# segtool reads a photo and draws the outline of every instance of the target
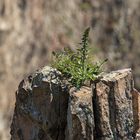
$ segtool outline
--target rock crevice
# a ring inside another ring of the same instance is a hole
[[[55,69],[48,67],[44,67],[22,81],[19,85],[18,89],[16,93],[16,100],[15,109],[11,126],[11,140],[27,140],[31,139],[36,140],[116,140],[121,139],[134,140],[139,138],[140,118],[140,107],[139,102],[140,96],[138,92],[134,89],[133,78],[131,71],[131,69],[126,69],[112,72],[107,74],[103,74],[99,80],[95,81],[91,84],[91,87],[85,86],[81,87],[78,91],[75,87],[70,88],[63,80],[61,73]]]

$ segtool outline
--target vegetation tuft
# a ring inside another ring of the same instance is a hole
[[[101,74],[101,66],[108,60],[105,60],[101,62],[93,64],[89,61],[89,34],[90,28],[87,28],[83,34],[80,45],[82,46],[76,50],[78,51],[75,52],[68,48],[64,48],[64,51],[58,52],[53,52],[53,54],[55,58],[52,66],[61,71],[65,78],[66,77],[72,85],[78,88],[80,88],[83,84],[84,86],[84,82],[88,80],[95,80],[97,77],[100,72]]]

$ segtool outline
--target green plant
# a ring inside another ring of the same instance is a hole
[[[101,67],[106,60],[102,61],[103,62],[93,64],[90,62],[89,61],[89,34],[90,28],[87,28],[84,33],[82,37],[80,45],[82,46],[76,50],[78,51],[75,52],[68,48],[64,48],[64,51],[58,52],[53,52],[53,54],[55,57],[55,59],[53,63],[53,67],[54,67],[60,71],[61,71],[63,75],[67,78],[72,85],[78,88],[79,88],[83,85],[86,80],[95,80],[97,76],[101,71]]]

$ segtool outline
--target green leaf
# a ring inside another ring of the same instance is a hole
[[[63,75],[67,78],[68,78],[68,80],[71,84],[79,89],[84,83],[87,80],[94,80],[96,79],[98,74],[100,74],[102,65],[108,60],[106,59],[103,61],[93,64],[87,60],[89,60],[89,34],[90,28],[87,28],[83,34],[80,45],[82,46],[79,49],[78,47],[76,52],[72,51],[69,47],[63,49],[65,50],[60,52],[52,52],[53,56],[55,57],[54,61],[52,65],[54,67],[60,71],[61,71]]]

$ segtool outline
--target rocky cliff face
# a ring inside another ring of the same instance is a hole
[[[126,69],[112,72],[108,74],[103,74],[102,77],[93,83],[92,83],[91,87],[83,86],[78,91],[75,87],[71,88],[64,82],[60,72],[56,70],[49,67],[45,67],[40,70],[29,76],[21,82],[16,93],[16,101],[14,114],[11,127],[11,140],[26,140],[30,139],[43,140],[92,140],[96,139],[101,140],[116,140],[121,139],[134,140],[139,139],[140,118],[139,111],[140,105],[138,101],[140,96],[138,92],[134,88],[133,77],[130,69]]]

